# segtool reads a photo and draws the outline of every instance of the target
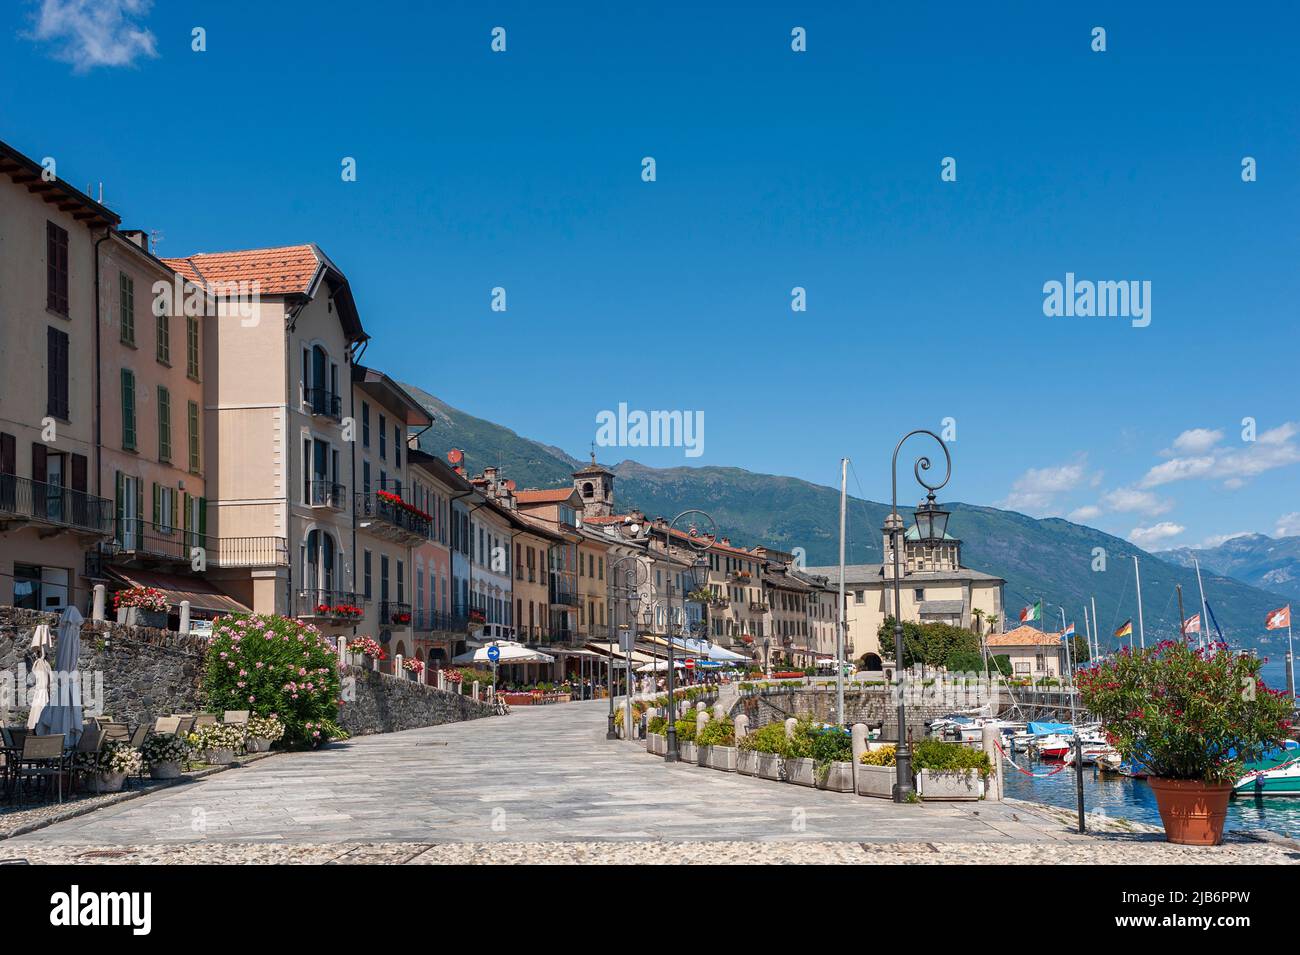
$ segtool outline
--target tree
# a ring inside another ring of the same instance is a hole
[[[1091,659],[1091,650],[1086,637],[1077,634],[1072,640],[1070,646],[1071,660],[1075,666],[1087,662]]]
[[[983,632],[983,620],[985,613],[981,609],[977,608],[972,611],[972,616],[976,623],[975,630],[976,636],[981,636]]]
[[[958,651],[980,655],[980,639],[969,630],[947,624],[937,623],[922,624],[905,620],[903,624],[903,668],[919,663],[931,667],[944,667],[952,654]],[[894,619],[888,616],[878,630],[878,635],[882,656],[891,659],[894,655]]]

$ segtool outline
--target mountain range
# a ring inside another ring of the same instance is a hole
[[[1202,568],[1229,576],[1296,601],[1300,601],[1300,536],[1272,538],[1261,534],[1245,534],[1227,540],[1215,547],[1202,549],[1180,548],[1157,552],[1157,556],[1163,560],[1185,567],[1193,567],[1193,559],[1198,559]]]
[[[1103,648],[1117,646],[1113,631],[1130,618],[1139,632],[1133,557],[1140,562],[1145,630],[1148,643],[1178,634],[1178,613],[1175,585],[1181,583],[1188,616],[1199,606],[1195,574],[1181,555],[1151,554],[1120,538],[1059,518],[1038,519],[986,506],[943,501],[951,516],[947,532],[962,541],[962,564],[1006,579],[1006,628],[1015,623],[1021,607],[1043,598],[1046,625],[1060,628],[1060,604],[1080,635],[1084,634],[1084,608],[1095,597]],[[671,516],[687,508],[702,507],[714,518],[720,534],[742,547],[763,543],[788,552],[801,548],[809,567],[837,563],[839,490],[795,478],[718,466],[654,468],[627,460],[608,466],[616,474],[615,493],[620,509],[637,508],[650,517]],[[570,485],[573,471],[587,464],[558,448],[525,438],[510,429],[452,407],[415,385],[403,386],[432,413],[435,422],[420,438],[421,449],[443,457],[452,447],[464,450],[467,472],[479,474],[484,466],[497,466],[521,488]],[[1227,640],[1236,647],[1267,648],[1272,639],[1263,629],[1265,614],[1283,602],[1265,578],[1239,580],[1240,566],[1202,560],[1202,575],[1209,602]],[[890,506],[850,496],[846,556],[850,563],[879,562],[882,558],[881,528]]]

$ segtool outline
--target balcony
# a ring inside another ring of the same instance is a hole
[[[766,602],[757,601],[759,602],[751,601],[749,604],[749,611],[757,613],[764,613],[768,612],[770,608]]]
[[[305,389],[304,396],[304,401],[312,415],[326,417],[336,421],[341,421],[341,396],[322,387],[313,387]]]
[[[415,614],[412,619],[413,630],[424,632],[465,632],[469,618],[439,611],[424,610]]]
[[[208,568],[250,568],[288,566],[287,542],[284,538],[268,536],[229,538],[219,538],[163,528],[144,522],[134,522],[119,533],[119,539],[101,543],[87,557],[88,576],[101,577],[104,564],[131,564],[137,566],[154,566],[166,564],[186,565],[198,571]],[[101,571],[90,575],[91,568]]]
[[[577,607],[579,603],[579,598],[577,594],[553,587],[550,587],[549,600],[551,605],[556,606]]]
[[[34,525],[68,530],[75,533],[96,536],[105,536],[112,533],[114,505],[112,501],[62,486],[37,482],[11,474],[0,474],[0,530],[6,530],[25,525]]]
[[[384,601],[380,601],[379,621],[381,626],[409,626],[412,622],[412,616],[411,605],[407,603]]]
[[[382,490],[368,492],[358,492],[355,496],[354,512],[360,527],[377,536],[401,544],[412,546],[419,544],[428,538],[431,518],[404,501],[394,492]]]
[[[361,596],[351,592],[320,589],[306,589],[298,591],[297,598],[296,616],[303,619],[317,620],[332,623],[352,623],[360,621],[364,613]]]
[[[730,608],[731,602],[729,597],[716,594],[708,600],[708,605],[716,609],[724,610]]]
[[[347,505],[346,491],[343,485],[326,479],[318,479],[311,480],[308,486],[308,504],[312,507],[318,507],[341,511],[345,509]]]
[[[733,571],[727,574],[727,580],[734,583],[741,584],[746,584],[753,583],[754,579],[750,571]]]

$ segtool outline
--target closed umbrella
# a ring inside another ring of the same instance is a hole
[[[48,625],[42,624],[35,629],[30,647],[37,652],[28,680],[31,687],[28,694],[29,711],[27,726],[28,730],[34,730],[42,712],[49,702],[50,667],[46,658],[46,651],[52,644]]]
[[[83,729],[83,719],[78,664],[81,625],[84,619],[75,606],[67,606],[59,622],[54,678],[51,685],[60,689],[55,699],[43,709],[35,731],[42,735],[63,734],[68,746],[75,745]]]

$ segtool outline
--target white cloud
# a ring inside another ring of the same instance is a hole
[[[1221,481],[1227,489],[1241,488],[1247,480],[1267,471],[1300,463],[1300,449],[1293,440],[1300,430],[1294,423],[1289,422],[1259,434],[1256,441],[1234,446],[1211,446],[1206,453],[1175,457],[1150,469],[1140,483],[1140,487],[1149,488],[1187,479],[1205,479]],[[1205,439],[1191,438],[1187,443],[1192,446],[1203,445]],[[1176,443],[1189,435],[1200,433],[1201,429],[1182,433]]]
[[[1054,509],[1057,497],[1080,486],[1088,477],[1085,462],[1081,459],[1076,463],[1050,467],[1029,469],[1016,479],[1007,497],[995,506],[1006,509],[1019,511],[1036,516],[1040,516]]]
[[[1080,522],[1085,522],[1093,520],[1101,516],[1103,512],[1100,507],[1093,505],[1084,505],[1070,512],[1068,516],[1071,521]]]
[[[1198,546],[1203,549],[1209,549],[1217,547],[1226,542],[1233,539],[1246,536],[1250,536],[1251,532],[1246,531],[1217,535],[1210,535]]]
[[[1102,495],[1101,502],[1110,512],[1134,512],[1149,516],[1154,516],[1168,512],[1172,506],[1171,502],[1151,492],[1129,487],[1120,487]]]
[[[1300,511],[1287,513],[1279,517],[1275,532],[1275,536],[1281,537],[1290,536],[1300,536]]]
[[[1174,454],[1195,455],[1204,454],[1220,442],[1224,436],[1224,431],[1199,428],[1193,428],[1183,432],[1175,438],[1171,448],[1163,452],[1167,457]]]
[[[1164,521],[1146,528],[1140,527],[1133,528],[1127,538],[1134,544],[1147,550],[1183,533],[1186,527],[1175,523]]]
[[[35,15],[32,39],[53,45],[55,58],[72,64],[75,72],[84,72],[98,66],[130,66],[140,57],[157,57],[156,38],[138,20],[149,12],[153,0],[41,0],[39,11]]]

